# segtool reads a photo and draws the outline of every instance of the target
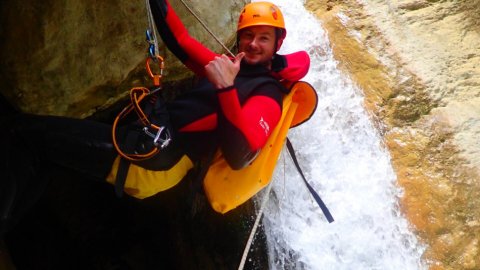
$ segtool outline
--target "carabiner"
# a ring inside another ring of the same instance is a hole
[[[160,56],[155,56],[155,58],[150,58],[152,57],[147,58],[146,63],[146,69],[148,74],[153,80],[154,86],[158,87],[161,83],[160,81],[163,75],[164,63],[164,61],[162,57]],[[150,67],[150,63],[151,59],[155,59],[159,64],[160,72],[159,74],[153,74],[151,69]]]
[[[157,59],[155,56],[155,40],[152,35],[152,31],[149,29],[147,29],[146,32],[146,40],[149,44],[148,53],[149,51],[149,55],[156,63]]]
[[[154,61],[158,60],[155,58],[155,46],[152,44],[150,44],[149,47],[149,54],[150,58],[154,59]]]
[[[159,149],[163,149],[167,147],[171,141],[171,136],[169,131],[166,127],[162,126],[158,129],[157,134],[155,134],[151,133],[148,128],[149,127],[144,127],[143,129],[144,133],[153,139],[153,142],[155,146],[161,148]]]
[[[148,29],[146,31],[146,41],[149,43],[151,43],[153,40],[152,36],[151,31],[152,30]]]

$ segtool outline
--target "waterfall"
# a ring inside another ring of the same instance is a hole
[[[382,140],[363,106],[363,97],[361,92],[348,77],[337,69],[337,64],[333,57],[328,38],[319,21],[304,8],[302,0],[270,0],[279,6],[284,13],[288,32],[281,53],[305,50],[309,52],[312,61],[310,71],[304,80],[312,84],[317,90],[319,101],[316,113],[310,121],[290,131],[289,137],[295,147],[300,163],[310,182],[326,203],[335,219],[333,224],[328,223],[295,170],[290,158],[283,152],[273,178],[273,186],[263,219],[264,228],[269,249],[269,263],[271,269],[370,269],[427,269],[421,258],[424,248],[417,240],[399,209],[398,201],[402,194],[391,165],[388,152],[382,144]],[[257,198],[262,199],[262,193]]]

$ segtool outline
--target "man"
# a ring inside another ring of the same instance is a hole
[[[165,103],[159,108],[155,108],[152,117],[171,129],[173,139],[169,146],[150,160],[131,164],[122,161],[112,144],[111,125],[92,121],[59,117],[18,114],[13,119],[7,135],[17,147],[13,147],[16,158],[4,164],[20,164],[31,169],[22,173],[20,169],[9,172],[5,181],[14,191],[18,182],[27,189],[43,171],[45,162],[62,166],[97,179],[106,179],[128,194],[138,198],[146,198],[173,187],[188,175],[201,181],[218,148],[231,168],[235,170],[243,168],[255,158],[278,123],[282,112],[282,98],[289,92],[278,80],[298,81],[309,71],[309,55],[302,51],[283,56],[276,53],[281,46],[286,34],[282,13],[275,5],[267,2],[259,2],[246,5],[239,18],[237,34],[238,53],[233,60],[224,55],[215,54],[190,36],[167,0],[149,0],[158,31],[166,45],[182,62],[199,76],[203,78],[195,89],[188,90],[176,99]],[[122,144],[131,132],[142,133],[143,127],[136,122],[120,128],[118,137]],[[140,134],[134,143],[137,151],[150,138],[145,134]],[[2,214],[7,221],[13,210],[7,208]],[[17,159],[21,153],[29,153],[21,160]],[[15,198],[11,198],[9,205],[13,205]]]
[[[38,198],[40,191],[47,187],[45,174],[59,166],[64,167],[83,178],[106,179],[131,196],[150,199],[137,201],[122,210],[118,228],[95,218],[93,222],[103,229],[98,233],[84,228],[84,223],[73,224],[67,219],[68,231],[78,232],[80,239],[72,245],[78,245],[85,254],[103,256],[107,249],[121,250],[111,256],[123,258],[124,249],[128,250],[134,244],[114,245],[121,239],[129,239],[139,246],[146,246],[145,250],[131,254],[142,254],[155,265],[160,260],[167,269],[193,269],[202,265],[220,264],[224,261],[236,263],[235,251],[224,248],[225,241],[241,242],[235,234],[236,225],[229,225],[230,219],[212,217],[213,211],[200,216],[188,215],[192,211],[188,179],[202,180],[212,161],[213,155],[219,152],[232,169],[241,169],[254,160],[281,119],[283,98],[288,92],[279,80],[298,81],[307,73],[309,66],[309,55],[303,51],[281,56],[276,53],[281,46],[286,34],[283,17],[277,6],[266,2],[247,4],[240,15],[237,32],[239,52],[234,59],[214,53],[190,36],[167,0],[149,0],[158,31],[168,48],[188,67],[202,78],[196,88],[187,90],[175,99],[153,109],[152,119],[168,127],[172,134],[172,142],[156,156],[146,161],[123,165],[112,143],[112,125],[92,121],[59,117],[18,114],[2,124],[2,142],[11,150],[0,157],[2,166],[0,211],[0,234],[11,228],[14,224]],[[132,132],[139,134],[134,149],[139,151],[149,137],[142,133],[142,126],[135,122],[119,127],[118,140],[122,145]],[[92,204],[101,209],[106,208],[103,200],[94,200]],[[89,202],[93,196],[81,192],[78,196]],[[201,253],[194,247],[191,240],[204,247]],[[187,259],[172,254],[189,254]],[[123,216],[135,216],[133,222]],[[56,203],[62,205],[66,203],[60,199]],[[107,243],[98,243],[105,238]],[[127,171],[119,174],[122,168]],[[208,251],[209,256],[201,255]],[[242,245],[235,245],[239,250]]]

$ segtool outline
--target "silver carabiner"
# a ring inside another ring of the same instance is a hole
[[[151,133],[148,128],[149,127],[144,127],[143,129],[146,135],[147,135],[153,139],[153,142],[155,146],[161,148],[159,149],[163,149],[167,147],[171,141],[171,136],[169,131],[166,127],[162,126],[158,130],[156,134]]]

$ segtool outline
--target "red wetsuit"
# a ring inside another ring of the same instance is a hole
[[[265,144],[269,136],[279,121],[282,111],[281,107],[283,95],[289,92],[278,82],[279,78],[294,81],[301,79],[308,71],[309,65],[309,58],[306,52],[301,51],[296,53],[284,56],[276,55],[272,65],[273,72],[262,66],[252,66],[242,63],[240,71],[234,83],[234,88],[227,91],[217,91],[206,79],[201,81],[198,88],[189,91],[174,101],[168,104],[168,110],[171,116],[171,122],[178,134],[188,146],[186,151],[194,157],[211,148],[215,141],[220,147],[228,163],[234,168],[240,168],[246,165]],[[188,32],[168,2],[163,0],[150,0],[153,15],[158,31],[169,50],[190,69],[201,77],[205,74],[205,66],[218,55],[207,48],[190,36]]]

